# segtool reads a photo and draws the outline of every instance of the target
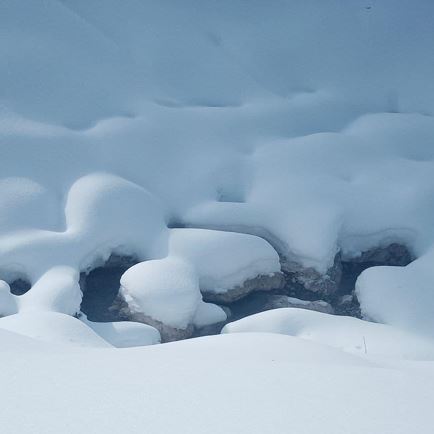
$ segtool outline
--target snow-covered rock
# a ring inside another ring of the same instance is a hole
[[[434,270],[432,265],[434,260],[434,249],[405,267],[375,267],[365,270],[358,278],[356,284],[356,291],[360,304],[362,312],[366,317],[418,333],[434,337],[434,287],[432,283],[434,279]]]
[[[194,267],[189,263],[177,257],[168,257],[163,259],[142,262],[128,269],[121,277],[121,283],[120,294],[127,304],[128,314],[133,320],[149,324],[158,329],[164,341],[171,341],[189,337],[193,334],[195,326],[200,327],[224,321],[227,315],[219,306],[204,303],[199,289],[199,280]]]
[[[279,258],[277,252],[262,238],[246,234],[200,229],[172,229],[170,235],[169,248],[170,254],[186,259],[193,264],[198,274],[200,288],[206,300],[218,303],[230,303],[239,299],[256,290],[269,290],[281,288],[285,282],[280,270]]]

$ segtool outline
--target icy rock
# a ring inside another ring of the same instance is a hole
[[[408,248],[405,245],[397,243],[392,243],[385,247],[381,247],[370,249],[361,253],[359,256],[351,257],[350,262],[355,263],[371,263],[377,265],[400,266],[408,265],[412,260],[412,255]]]
[[[324,313],[333,314],[334,310],[332,306],[328,303],[322,300],[308,301],[282,295],[270,295],[267,302],[264,307],[264,310],[268,310],[281,308],[292,307],[310,310]]]
[[[274,273],[270,275],[260,275],[254,278],[246,280],[242,285],[239,285],[224,292],[202,291],[204,300],[217,303],[229,304],[241,299],[253,292],[258,291],[268,291],[285,288],[285,279],[283,273]]]
[[[288,284],[293,285],[300,286],[307,291],[316,293],[320,295],[329,296],[334,294],[338,290],[342,275],[342,267],[340,258],[339,254],[335,256],[333,265],[323,274],[311,267],[305,267],[294,261],[282,259],[282,271],[284,271],[287,276]]]

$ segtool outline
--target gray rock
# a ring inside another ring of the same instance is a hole
[[[274,309],[291,307],[305,309],[329,314],[333,314],[334,310],[332,306],[328,303],[322,300],[308,301],[294,298],[282,295],[270,295],[267,302],[264,307],[264,310],[270,310]]]
[[[397,266],[404,266],[409,264],[413,259],[412,254],[406,246],[398,243],[392,243],[385,247],[379,247],[368,250],[355,257],[352,257],[348,260],[353,263],[371,263],[380,265]]]
[[[282,271],[285,272],[289,286],[300,286],[307,291],[316,293],[320,295],[329,296],[335,294],[338,290],[342,275],[342,268],[340,254],[336,254],[333,266],[329,268],[325,274],[322,274],[313,268],[309,267],[307,268],[292,260],[282,259]]]
[[[194,327],[191,323],[184,329],[173,327],[156,320],[149,316],[142,313],[131,312],[129,316],[130,320],[143,323],[152,326],[157,329],[160,333],[162,342],[170,342],[189,338],[193,336],[194,332]]]
[[[203,299],[207,302],[229,304],[241,299],[253,292],[258,291],[269,291],[284,288],[286,283],[284,275],[281,273],[276,273],[269,275],[260,275],[252,279],[246,280],[243,284],[230,289],[224,292],[204,291],[202,290]]]

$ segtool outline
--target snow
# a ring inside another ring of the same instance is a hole
[[[215,304],[211,303],[200,302],[195,313],[193,321],[194,325],[198,328],[204,327],[205,326],[223,322],[227,320],[227,315],[223,309],[219,306]]]
[[[43,312],[33,311],[8,316],[0,319],[0,329],[6,330],[38,340],[58,345],[70,345],[82,347],[99,348],[107,348],[112,347],[108,343],[80,321],[66,314],[51,312]]]
[[[329,347],[292,337],[274,334],[241,333],[209,337],[149,347],[130,349],[81,349],[33,348],[29,342],[16,341],[26,352],[26,357],[16,350],[1,348],[2,360],[0,400],[2,404],[0,415],[3,433],[75,433],[81,428],[93,433],[161,433],[288,433],[288,428],[300,434],[322,433],[326,434],[380,432],[384,434],[402,434],[415,431],[420,434],[430,434],[433,428],[427,418],[434,395],[432,362],[388,363],[350,355]],[[2,343],[5,336],[0,332]]]
[[[19,307],[19,311],[37,310],[44,311],[53,311],[73,315],[79,312],[82,298],[82,293],[79,284],[79,275],[78,271],[70,267],[64,266],[58,266],[52,268],[42,275],[29,291],[23,295],[15,298]]]
[[[353,354],[386,357],[394,359],[434,360],[434,340],[421,337],[417,334],[410,333],[388,325],[374,323],[351,317],[343,317],[297,308],[283,308],[268,311],[253,315],[228,324],[223,328],[222,333],[260,332],[284,334],[316,342],[323,345],[328,345]]]
[[[274,249],[264,239],[250,235],[237,233],[199,229],[171,229],[169,243],[169,251],[171,255],[178,256],[190,262],[194,267],[199,277],[200,289],[209,292],[224,292],[244,283],[247,279],[252,279],[260,275],[269,275],[280,271],[279,257]]]
[[[148,432],[153,433],[331,433],[431,434],[430,405],[433,401],[434,259],[434,110],[433,1],[421,0],[267,2],[263,1],[119,1],[55,0],[20,2],[0,1],[0,315],[0,349],[2,353],[0,419],[2,433]],[[363,317],[383,324],[295,309],[281,309],[263,313],[226,325],[224,335],[160,345],[158,330],[139,323],[92,323],[79,316],[82,296],[79,275],[105,263],[112,254],[127,255],[140,262],[122,275],[121,291],[131,310],[173,327],[202,327],[224,321],[227,315],[219,306],[203,302],[200,291],[224,292],[260,275],[271,275],[290,262],[325,274],[339,252],[345,260],[390,243],[405,244],[416,259],[407,267],[374,267],[363,272],[356,284]],[[31,289],[21,297],[11,294],[9,285],[17,278],[30,282]]]
[[[119,348],[123,348],[152,345],[159,343],[161,339],[158,330],[153,327],[146,324],[131,321],[121,322],[95,322],[89,321],[83,313],[80,320],[106,341],[115,347]]]
[[[192,321],[201,299],[197,276],[193,267],[189,264],[177,258],[164,258],[166,259],[148,261],[137,264],[126,271],[121,278],[121,287],[120,292],[132,311],[146,314],[155,320],[179,329],[185,329]]]
[[[432,265],[434,258],[434,249],[405,267],[376,267],[365,270],[359,277],[356,283],[356,291],[361,305],[362,313],[366,316],[380,322],[386,323],[407,330],[434,338],[434,319],[432,314],[434,307],[434,292],[433,288],[434,272]]]

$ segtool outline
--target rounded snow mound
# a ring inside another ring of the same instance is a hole
[[[388,325],[374,323],[350,317],[336,316],[324,313],[295,308],[282,308],[259,313],[228,324],[223,328],[222,333],[258,332],[275,333],[293,336],[337,348],[343,351],[365,356],[383,356],[397,359],[434,360],[434,340],[424,338]]]
[[[55,344],[70,345],[86,347],[108,348],[112,346],[97,334],[89,327],[79,320],[66,314],[50,312],[31,311],[8,316],[0,319],[0,328],[35,339],[48,342]]]

